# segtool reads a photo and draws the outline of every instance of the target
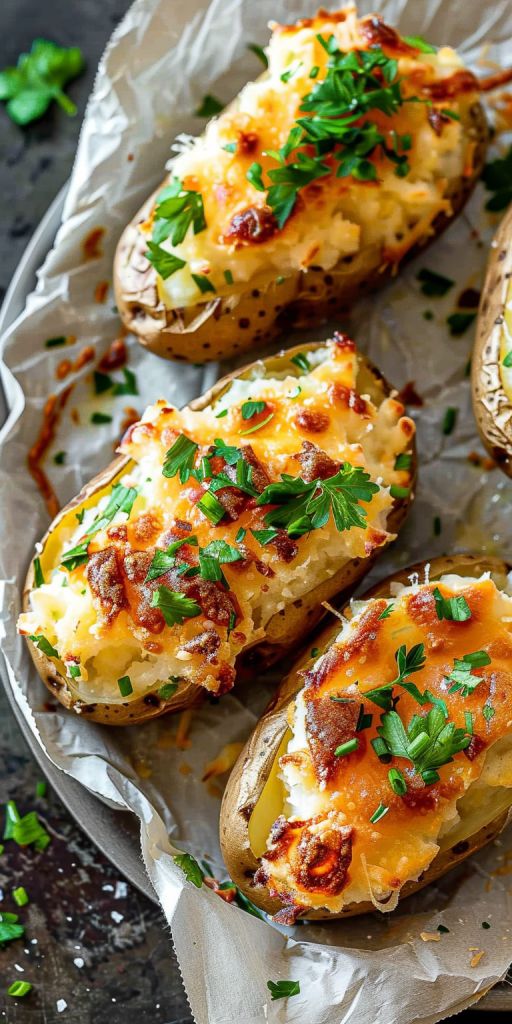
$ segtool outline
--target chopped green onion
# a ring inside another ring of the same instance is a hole
[[[389,763],[392,758],[386,743],[381,737],[376,737],[370,741],[376,755],[382,763]]]
[[[43,780],[39,780],[36,785],[36,793],[35,791],[36,798],[43,798],[46,796],[47,788],[47,783]]]
[[[400,500],[407,498],[410,494],[410,488],[393,484],[390,487],[390,496],[395,499]]]
[[[29,903],[29,898],[27,892],[23,886],[18,886],[13,892],[13,898],[15,902],[19,907],[23,907]]]
[[[412,453],[401,453],[395,458],[394,470],[410,470],[412,463]]]
[[[12,997],[17,998],[22,998],[28,994],[31,990],[33,986],[30,982],[20,980],[12,983],[7,990],[7,994]]]
[[[274,417],[274,413],[270,413],[265,419],[251,427],[245,430],[240,432],[242,436],[246,436],[255,432],[266,426]]]
[[[372,823],[376,823],[380,820],[387,814],[389,810],[389,806],[383,805],[381,802],[375,811],[374,811],[369,820]]]
[[[90,421],[92,424],[99,425],[107,424],[112,422],[113,416],[99,412],[95,412],[90,416]]]
[[[211,491],[206,491],[198,502],[196,507],[200,509],[206,517],[213,525],[217,525],[221,521],[225,514],[225,510],[223,506]]]
[[[29,635],[28,638],[36,647],[49,657],[59,658],[59,653],[43,635],[39,634],[40,635]]]
[[[45,581],[44,576],[42,571],[40,558],[36,556],[33,561],[34,573],[34,587],[38,588],[43,585],[44,585]]]
[[[205,293],[210,292],[216,293],[216,289],[212,282],[205,275],[193,274],[192,272],[191,276],[201,293]]]
[[[169,700],[176,692],[178,688],[178,682],[167,682],[160,687],[157,692],[159,698],[163,700]]]
[[[357,750],[359,746],[359,742],[357,738],[354,738],[345,742],[340,745],[335,749],[334,754],[336,757],[340,757],[345,756]]]
[[[66,336],[58,336],[56,337],[50,338],[45,341],[45,347],[47,348],[60,347],[65,345],[67,340]]]
[[[237,543],[241,543],[245,538],[247,532],[245,528],[241,527],[240,527],[235,537],[235,542]]]
[[[133,687],[129,676],[124,676],[118,679],[118,684],[119,690],[122,696],[126,697],[133,693]]]
[[[445,436],[449,435],[453,432],[456,422],[458,414],[458,409],[454,407],[448,407],[445,412],[442,425],[442,431]]]
[[[228,269],[224,271],[224,277],[227,284],[232,285],[234,282],[232,271]]]
[[[439,774],[436,770],[432,769],[427,769],[421,772],[421,776],[426,785],[430,785],[438,782],[440,778]]]
[[[401,771],[395,768],[391,768],[388,773],[388,777],[391,788],[396,795],[403,796],[407,793],[407,784]]]
[[[291,362],[306,373],[310,372],[311,367],[306,355],[302,353],[298,353],[291,358]]]

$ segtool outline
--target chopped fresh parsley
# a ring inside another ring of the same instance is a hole
[[[196,507],[200,509],[206,517],[213,525],[217,525],[221,521],[225,514],[225,508],[219,501],[211,491],[206,491],[198,502]]]
[[[204,275],[196,274],[192,273],[191,276],[198,288],[201,293],[204,294],[209,292],[216,294],[216,289],[214,285],[208,277]]]
[[[90,418],[90,422],[95,425],[103,425],[111,423],[113,418],[111,415],[95,411]]]
[[[432,593],[435,599],[436,613],[439,620],[446,620],[462,622],[471,618],[471,610],[466,600],[463,595],[448,598],[444,598],[437,586]]]
[[[424,53],[436,53],[436,47],[432,45],[419,36],[402,36],[403,41],[408,45]]]
[[[118,685],[121,696],[126,697],[133,693],[133,686],[131,680],[129,676],[124,676],[118,679]]]
[[[397,471],[406,471],[410,470],[412,463],[412,453],[400,453],[395,460],[394,469]]]
[[[113,382],[113,396],[134,395],[139,395],[136,378],[134,373],[126,367],[122,367],[122,373],[124,378],[124,382]]]
[[[185,189],[178,178],[173,178],[170,183],[157,197],[155,209],[155,218],[152,237],[153,242],[158,244],[169,238],[173,247],[183,242],[191,226],[196,235],[206,228],[203,200],[201,193],[195,190]]]
[[[447,318],[447,322],[451,336],[460,336],[466,331],[476,318],[476,312],[461,312],[459,311],[449,315]]]
[[[408,676],[423,669],[426,660],[423,642],[412,646],[408,651],[405,645],[401,645],[394,654],[397,667],[397,675],[394,680],[378,687],[364,692],[364,697],[386,710],[392,707],[392,693],[393,687],[398,685],[405,689],[421,704],[430,702],[426,695],[421,693],[415,685],[406,681]]]
[[[383,610],[378,617],[379,621],[387,618],[392,614],[394,607],[394,603],[390,602]]]
[[[189,537],[173,542],[166,550],[156,549],[150,566],[146,575],[145,582],[151,582],[160,577],[177,566],[176,554],[183,545],[188,544],[196,547],[198,543],[196,536],[189,536]],[[188,568],[187,564],[183,564]]]
[[[502,363],[503,367],[508,368],[512,368],[512,348],[505,356]]]
[[[248,420],[265,410],[266,406],[266,401],[249,401],[244,402],[241,407],[241,412],[243,420]]]
[[[79,47],[64,48],[53,42],[43,39],[35,39],[29,53],[21,54],[15,67],[8,67],[0,73],[0,100],[6,102],[6,111],[11,120],[18,125],[24,126],[43,116],[53,100],[70,116],[76,115],[77,107],[63,91],[67,83],[82,73],[85,63]]]
[[[507,207],[512,200],[512,145],[506,155],[486,164],[482,173],[482,180],[487,190],[492,194],[486,204],[486,209],[493,212],[499,212]]]
[[[427,268],[422,268],[417,275],[417,279],[421,284],[421,292],[428,297],[442,297],[454,286],[455,281],[449,278]]]
[[[295,355],[291,357],[291,362],[295,365],[305,373],[309,373],[311,370],[311,366],[308,360],[306,355],[300,352]]]
[[[77,545],[63,554],[61,564],[70,571],[85,563],[88,559],[88,547],[90,539],[93,535],[110,524],[118,512],[124,512],[129,516],[138,493],[138,489],[134,487],[128,487],[118,483],[113,485],[111,493],[106,507],[100,512],[87,531],[83,540]]]
[[[276,982],[268,980],[267,987],[270,992],[272,1001],[278,1000],[278,999],[291,997],[300,993],[300,981],[280,980]]]
[[[191,855],[187,853],[181,853],[174,856],[173,859],[176,864],[183,872],[187,880],[193,884],[198,888],[201,888],[203,883],[203,873],[200,866],[195,858]]]
[[[174,681],[170,681],[161,685],[158,690],[157,694],[159,698],[166,701],[171,699],[178,690],[178,682]]]
[[[177,624],[180,625],[188,618],[196,617],[201,614],[201,607],[192,599],[187,597],[182,593],[174,591],[164,585],[157,588],[152,597],[151,606],[159,608],[167,625],[171,627]]]
[[[414,715],[406,729],[399,714],[394,710],[384,713],[377,731],[392,756],[403,758],[411,762],[416,773],[422,777],[426,784],[431,784],[439,779],[437,769],[452,761],[455,754],[465,749],[470,744],[470,738],[464,729],[455,727],[455,723],[446,720],[441,708],[435,707],[425,716]]]
[[[345,462],[336,474],[326,479],[319,479],[307,483],[300,477],[292,477],[287,474],[281,474],[281,481],[268,485],[259,496],[256,502],[258,506],[269,504],[278,506],[265,514],[265,523],[267,527],[285,528],[289,535],[298,537],[326,525],[332,512],[337,531],[343,532],[353,527],[366,528],[366,511],[359,502],[370,502],[379,489],[378,485],[371,482],[370,477],[361,467],[355,467]]]
[[[186,265],[186,262],[173,254],[166,251],[159,245],[152,241],[148,241],[148,251],[146,254],[146,258],[152,265],[162,279],[166,280],[175,273]]]
[[[179,473],[180,482],[183,484],[187,482],[193,470],[197,451],[199,446],[184,434],[179,434],[176,440],[166,454],[162,471],[162,475],[168,478],[172,478]]]
[[[108,391],[112,388],[114,383],[110,375],[98,371],[94,371],[93,378],[94,390],[96,395],[99,395]]]
[[[485,720],[488,722],[493,718],[496,712],[493,706],[488,703],[485,703],[482,709],[482,714]]]
[[[197,117],[211,117],[221,112],[224,108],[224,103],[211,94],[206,94],[203,98],[201,103],[195,112]]]
[[[268,544],[275,540],[278,535],[278,531],[273,528],[259,530],[250,529],[253,536],[258,543],[263,546]]]
[[[466,697],[473,693],[477,686],[483,682],[483,677],[474,675],[471,669],[488,666],[491,662],[491,659],[486,651],[481,650],[468,654],[464,655],[462,659],[455,659],[453,669],[447,677],[447,681],[453,684],[448,691],[450,694],[460,691],[462,697]]]
[[[458,415],[458,408],[454,407],[448,407],[445,412],[442,424],[442,431],[445,436],[451,435],[455,427]]]

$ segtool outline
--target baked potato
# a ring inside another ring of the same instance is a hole
[[[480,305],[472,363],[472,381],[473,407],[481,437],[488,451],[508,475],[512,475],[512,240],[512,207],[510,207],[500,225],[493,241]]]
[[[187,706],[202,692],[219,695],[233,687],[238,660],[255,652],[265,663],[297,643],[323,612],[321,602],[354,585],[394,536],[410,502],[415,470],[414,425],[377,371],[355,351],[354,343],[343,334],[323,343],[303,345],[254,364],[219,381],[211,391],[180,411],[159,400],[127,431],[118,450],[121,455],[55,518],[30,568],[19,629],[27,637],[39,675],[64,705],[93,720],[126,725]]]
[[[512,584],[509,565],[495,558],[458,555],[422,563],[392,576],[344,609],[344,618],[325,629],[287,677],[241,753],[228,782],[221,813],[221,842],[227,870],[245,895],[283,924],[291,924],[298,918],[325,918],[392,910],[400,899],[424,886],[497,835],[508,820],[512,801]]]
[[[292,25],[275,25],[268,49],[269,71],[243,89],[236,100],[170,162],[169,174],[122,234],[116,254],[114,272],[117,303],[123,322],[151,351],[168,358],[199,362],[233,356],[263,342],[289,325],[307,326],[347,308],[360,294],[385,282],[403,261],[438,236],[463,207],[482,169],[487,139],[486,121],[479,99],[479,84],[451,48],[434,49],[419,38],[402,37],[374,14],[359,19],[352,5],[335,13],[323,12]]]

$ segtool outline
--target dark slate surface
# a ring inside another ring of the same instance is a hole
[[[0,858],[0,910],[15,910],[11,890],[22,883],[31,897],[30,905],[19,911],[27,937],[0,950],[0,1019],[15,1024],[188,1024],[192,1021],[165,922],[156,907],[128,885],[87,840],[53,794],[37,802],[34,797],[36,782],[41,776],[16,725],[0,685],[0,804],[15,798],[22,813],[37,809],[52,835],[52,843],[44,855],[21,851],[10,842]],[[67,90],[79,107],[79,115],[71,120],[56,107],[39,122],[23,130],[11,123],[0,108],[0,299],[4,293],[27,242],[54,196],[69,176],[81,121],[99,57],[112,30],[129,5],[127,0],[49,0],[2,0],[0,7],[0,68],[12,64],[38,35],[65,45],[80,45],[87,60],[87,73]],[[24,1000],[16,1001],[5,996],[6,987],[15,979],[31,980],[35,990]],[[482,1021],[480,1014],[467,1013],[458,1018],[461,1022]]]

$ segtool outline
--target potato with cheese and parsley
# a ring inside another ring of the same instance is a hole
[[[359,18],[354,6],[335,12],[322,12],[291,25],[274,24],[268,50],[268,68],[259,79],[246,85],[235,101],[171,161],[167,179],[134,218],[121,237],[115,260],[115,286],[118,306],[125,324],[149,348],[163,357],[198,362],[228,357],[260,344],[292,323],[305,326],[346,308],[365,291],[385,282],[406,258],[437,237],[463,207],[483,165],[488,130],[479,100],[479,82],[450,47],[435,48],[418,37],[403,37],[375,14]]]
[[[269,711],[262,717],[233,770],[224,798],[221,819],[221,840],[227,868],[233,880],[254,903],[287,925],[303,918],[325,918],[395,909],[399,899],[421,888],[497,835],[509,820],[512,803],[512,568],[498,559],[461,555],[435,559],[394,575],[344,610],[344,617],[312,641],[316,647],[302,658],[282,685]]]
[[[89,718],[113,724],[128,724],[191,704],[202,691],[219,696],[232,688],[240,658],[256,651],[264,662],[295,645],[323,613],[322,602],[354,585],[395,535],[411,499],[415,472],[414,425],[379,374],[342,334],[327,342],[305,345],[257,363],[220,381],[206,396],[179,410],[159,400],[127,432],[119,448],[120,458],[94,480],[54,520],[31,566],[18,630],[26,636],[42,679],[62,703]]]

